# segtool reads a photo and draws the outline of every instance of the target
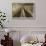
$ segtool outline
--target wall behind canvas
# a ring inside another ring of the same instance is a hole
[[[45,3],[46,5],[46,0],[1,0],[0,3],[0,9],[6,13],[7,19],[8,20],[6,24],[5,25],[5,26],[10,27],[46,27],[46,7]],[[21,2],[19,3],[25,3],[26,2],[31,3],[31,2],[35,3],[35,13],[36,19],[35,20],[27,19],[18,19],[12,18],[12,4],[13,2],[17,3]]]

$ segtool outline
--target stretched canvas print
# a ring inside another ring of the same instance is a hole
[[[34,5],[33,3],[12,3],[12,17],[33,17],[33,13]]]

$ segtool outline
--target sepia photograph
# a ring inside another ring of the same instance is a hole
[[[34,3],[12,3],[12,17],[33,17],[33,15]]]

